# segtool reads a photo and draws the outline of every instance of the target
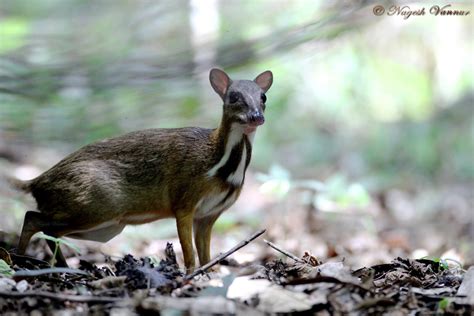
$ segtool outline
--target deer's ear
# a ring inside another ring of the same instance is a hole
[[[259,75],[254,79],[254,82],[262,89],[264,93],[268,91],[268,90],[271,86],[273,82],[273,75],[271,71],[267,70]]]
[[[211,85],[216,93],[219,94],[222,99],[224,99],[226,91],[232,82],[228,75],[223,71],[219,69],[215,68],[213,68],[210,72],[209,78]]]

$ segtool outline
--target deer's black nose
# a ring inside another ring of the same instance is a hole
[[[256,112],[251,113],[249,117],[250,124],[261,125],[265,122],[265,119],[262,112],[258,111],[254,111]]]

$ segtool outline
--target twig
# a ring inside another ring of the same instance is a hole
[[[340,280],[334,277],[317,275],[319,276],[303,279],[298,279],[287,282],[283,282],[279,285],[285,286],[292,285],[300,285],[318,283],[333,283],[337,284],[350,285],[358,288],[372,293],[372,290],[366,286],[353,282]]]
[[[57,293],[49,292],[38,291],[38,292],[34,291],[16,292],[10,292],[0,291],[0,297],[12,297],[17,298],[28,297],[32,297],[36,296],[37,297],[48,298],[56,300],[64,301],[81,302],[102,303],[117,302],[123,301],[125,299],[122,297],[103,297],[87,295],[69,295]]]
[[[250,237],[245,240],[241,241],[240,243],[232,248],[226,252],[219,255],[215,258],[206,264],[202,266],[197,269],[192,273],[188,275],[183,279],[188,280],[190,280],[196,276],[202,274],[208,269],[215,265],[227,257],[248,244],[255,239],[261,235],[267,230],[263,229],[255,233]]]
[[[31,270],[22,270],[16,271],[13,277],[33,277],[46,274],[60,273],[79,274],[89,276],[90,274],[84,271],[78,269],[66,268],[45,268],[47,269]]]
[[[293,254],[285,250],[284,250],[277,246],[273,243],[264,239],[265,244],[266,243],[272,248],[283,254],[300,263],[306,263],[305,261]]]

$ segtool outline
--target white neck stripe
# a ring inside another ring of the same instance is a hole
[[[239,124],[232,124],[230,130],[224,154],[217,164],[210,169],[206,174],[211,177],[216,175],[218,170],[223,166],[224,166],[229,159],[232,151],[233,147],[241,141],[244,134],[244,128]],[[244,170],[245,168],[246,152],[245,145],[242,154],[242,159],[244,162]],[[254,132],[251,136],[252,137],[248,137],[250,142],[252,144]],[[239,170],[242,161],[241,161],[237,170]]]
[[[247,146],[244,145],[242,151],[241,158],[238,166],[236,170],[232,173],[229,176],[226,180],[230,183],[237,186],[243,185],[242,184],[244,176],[247,157]]]

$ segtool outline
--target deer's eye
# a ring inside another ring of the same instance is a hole
[[[234,92],[230,92],[229,97],[229,102],[231,103],[235,103],[239,100],[239,96],[238,94]]]
[[[267,99],[265,94],[263,93],[262,92],[261,97],[262,103],[265,103]]]

